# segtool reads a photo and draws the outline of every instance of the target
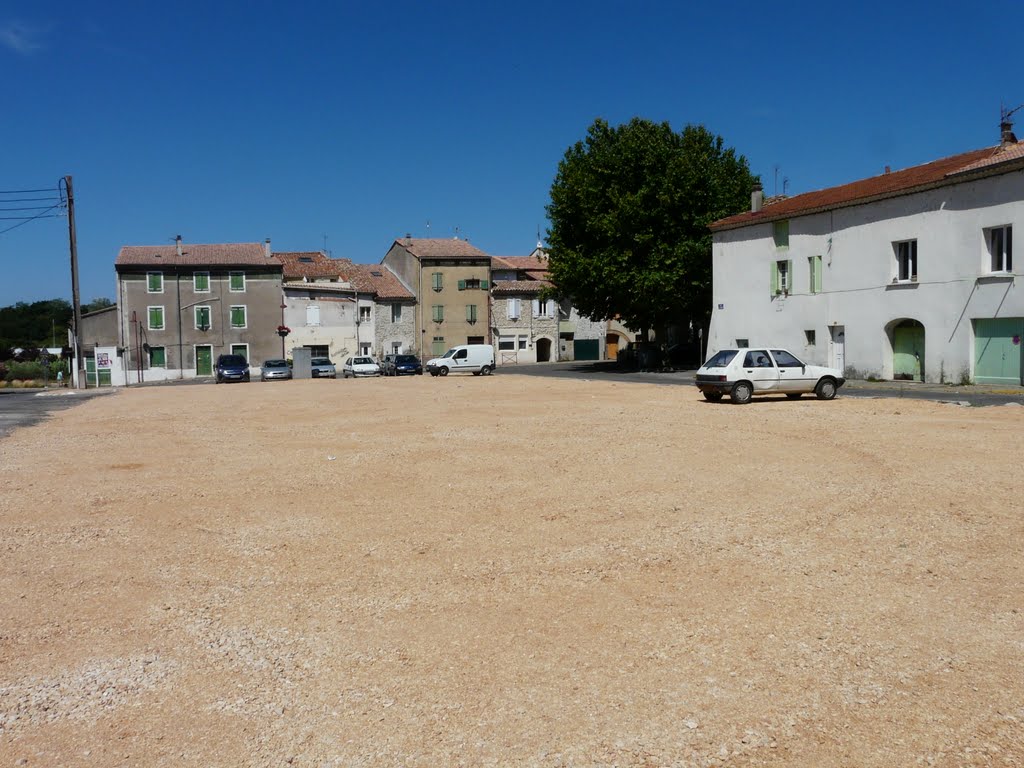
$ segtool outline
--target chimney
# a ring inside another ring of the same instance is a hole
[[[269,237],[265,239],[264,246],[264,252],[266,257],[269,258],[271,257],[271,240]]]
[[[1012,130],[1012,122],[1008,119],[1004,119],[1000,124],[1001,135],[1000,144],[1004,147],[1009,144],[1017,144],[1017,139]]]
[[[762,185],[760,181],[755,181],[752,193],[751,194],[751,212],[759,212],[762,210],[764,198],[763,189]]]
[[[180,234],[176,236],[176,250],[177,256],[181,257],[183,254],[182,242],[182,238]]]

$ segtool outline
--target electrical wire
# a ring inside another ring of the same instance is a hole
[[[37,206],[33,207],[22,207],[6,208],[0,207],[0,212],[26,211],[33,210],[43,210],[47,208],[47,206]]]
[[[31,193],[54,192],[53,188],[45,188],[41,189],[34,189],[12,190],[0,190],[0,195],[9,194],[27,194]]]
[[[4,234],[31,221],[42,218],[59,217],[60,214],[47,215],[49,211],[50,211],[61,206],[62,204],[58,203],[39,214],[29,217],[25,217],[18,223],[0,231],[0,235]],[[9,220],[14,220],[21,217],[6,217]],[[0,217],[2,220],[4,217]]]
[[[47,202],[57,200],[62,200],[62,197],[48,196],[50,197],[13,198],[5,199],[0,198],[0,203],[6,204],[16,202],[31,202],[40,201]]]

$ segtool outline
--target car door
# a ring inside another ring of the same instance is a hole
[[[468,349],[459,349],[453,357],[454,368],[463,370],[468,367]]]
[[[755,393],[777,391],[779,383],[779,372],[767,350],[749,350],[745,355],[743,362],[743,376],[751,381]]]
[[[785,350],[773,349],[771,353],[779,372],[779,379],[778,390],[782,392],[807,392],[813,389],[813,383],[808,384],[805,364],[790,353]]]

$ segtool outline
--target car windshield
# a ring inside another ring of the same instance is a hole
[[[263,363],[263,368],[283,368],[287,367],[287,361],[282,359],[278,359],[274,360],[268,360]]]
[[[418,361],[416,357],[412,355],[399,355],[396,359],[396,363],[417,363]]]
[[[449,358],[453,356],[456,351],[453,347],[453,349],[449,349],[442,357],[442,359]]]
[[[353,359],[353,364],[373,364],[372,358],[366,357],[358,357]]]
[[[314,358],[310,361],[312,365],[333,365],[332,361],[328,358]]]
[[[704,367],[725,367],[733,360],[738,353],[738,350],[720,350],[705,363]]]
[[[245,358],[239,355],[226,355],[221,357],[220,364],[224,366],[243,366],[247,364]]]

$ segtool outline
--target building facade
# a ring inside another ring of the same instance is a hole
[[[424,358],[442,354],[450,347],[461,344],[492,344],[489,294],[491,257],[465,240],[449,239],[412,238],[408,236],[394,241],[381,264],[392,272],[415,295],[414,333],[417,338],[416,353]]]
[[[751,211],[713,223],[713,309],[707,354],[729,346],[785,345],[811,363],[827,364],[845,370],[848,376],[930,381],[1022,384],[1021,340],[1024,336],[1024,290],[1015,282],[1020,270],[1012,255],[1013,230],[1024,221],[1024,148],[1004,124],[1001,144],[906,169],[764,205],[759,188],[753,193]]]
[[[129,384],[171,379],[212,376],[217,356],[230,353],[243,355],[257,374],[260,360],[280,355],[280,338],[277,332],[281,317],[282,265],[270,254],[270,243],[186,244],[179,237],[174,245],[122,247],[116,260],[119,345],[122,349]]]

